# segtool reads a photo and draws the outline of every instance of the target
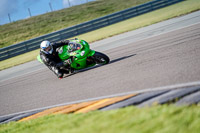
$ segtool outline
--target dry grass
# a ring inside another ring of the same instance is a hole
[[[186,0],[186,1],[167,7],[148,13],[122,22],[117,23],[94,31],[83,34],[77,37],[85,40],[89,42],[93,42],[99,40],[112,36],[125,32],[133,30],[139,28],[166,20],[175,17],[183,15],[190,13],[194,11],[200,10],[200,1],[198,0]],[[1,70],[14,66],[30,61],[35,60],[38,53],[38,50],[36,50],[31,52],[8,59],[0,62],[0,70]]]

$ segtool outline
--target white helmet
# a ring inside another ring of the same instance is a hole
[[[40,45],[41,50],[45,53],[48,54],[52,54],[53,50],[53,48],[50,42],[46,40],[47,41],[42,41],[42,43]]]

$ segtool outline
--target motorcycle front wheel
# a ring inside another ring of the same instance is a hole
[[[109,63],[110,61],[109,57],[108,56],[104,54],[99,52],[95,52],[95,54],[93,56],[97,65],[98,64],[104,65]]]

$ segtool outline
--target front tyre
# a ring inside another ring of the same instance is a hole
[[[98,64],[104,65],[109,63],[110,61],[109,57],[106,55],[102,53],[98,52],[95,51],[95,54],[93,56],[97,65]]]

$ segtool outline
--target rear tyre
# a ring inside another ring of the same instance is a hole
[[[108,56],[104,54],[99,52],[95,52],[95,54],[93,56],[97,65],[98,64],[104,65],[109,63],[110,61],[109,57]]]

